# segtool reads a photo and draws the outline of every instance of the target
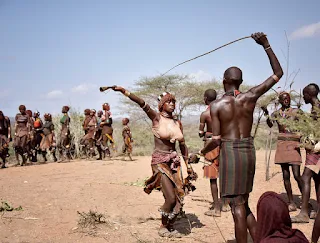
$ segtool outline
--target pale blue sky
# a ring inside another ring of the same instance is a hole
[[[31,110],[38,109],[42,114],[60,112],[62,105],[69,104],[78,109],[91,108],[100,109],[102,102],[110,102],[115,114],[121,114],[121,110],[116,109],[120,95],[110,92],[106,95],[99,92],[98,86],[116,84],[129,87],[141,76],[155,75],[164,72],[176,64],[238,38],[249,35],[254,32],[265,32],[284,69],[286,64],[280,49],[286,50],[285,30],[291,38],[290,67],[292,71],[301,69],[294,86],[297,90],[312,81],[319,84],[320,22],[319,14],[320,2],[316,0],[303,2],[299,1],[172,1],[61,1],[18,1],[0,0],[0,29],[1,33],[0,56],[0,108],[6,114],[11,116],[15,114],[19,105],[24,104]],[[248,39],[176,68],[169,73],[194,74],[200,79],[209,78],[221,78],[225,69],[231,66],[238,66],[243,70],[245,83],[257,84],[272,74],[266,54],[252,39]]]

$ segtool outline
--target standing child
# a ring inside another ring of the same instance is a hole
[[[130,160],[133,161],[132,156],[131,158],[132,148],[132,144],[133,140],[132,139],[132,135],[129,126],[128,127],[129,119],[127,118],[123,118],[125,119],[122,119],[123,128],[122,133],[124,143],[122,151],[124,155],[124,161],[125,159],[125,155],[127,154]]]

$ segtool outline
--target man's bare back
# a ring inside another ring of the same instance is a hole
[[[220,121],[221,137],[226,139],[230,139],[245,138],[250,137],[251,127],[252,129],[253,114],[255,103],[254,101],[249,101],[247,93],[241,93],[235,96],[233,95],[225,95],[220,99],[214,102],[211,108],[211,112],[218,115]]]
[[[201,113],[200,120],[199,133],[204,132],[204,128],[206,127],[206,132],[212,133],[212,120],[210,114],[210,109],[209,109],[205,110],[205,111]]]
[[[240,93],[238,90],[243,81],[242,78],[242,71],[236,67],[230,67],[225,71],[223,82],[225,93],[223,97],[215,101],[211,104],[210,111],[212,122],[212,140],[198,153],[205,154],[220,145],[219,169],[220,181],[220,193],[223,200],[229,203],[231,207],[235,224],[235,231],[236,241],[240,243],[247,242],[247,230],[248,228],[254,241],[256,233],[256,221],[250,209],[248,201],[250,192],[252,191],[255,171],[256,158],[253,138],[251,136],[251,131],[253,120],[253,113],[257,100],[275,84],[279,81],[283,74],[282,68],[269,43],[266,37],[263,33],[256,33],[251,36],[257,44],[262,45],[269,59],[273,71],[272,75],[259,85],[252,88],[248,92]]]

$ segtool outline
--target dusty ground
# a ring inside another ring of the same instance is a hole
[[[5,200],[15,207],[22,206],[23,210],[0,213],[0,242],[20,242],[123,242],[165,242],[169,241],[188,242],[234,242],[233,220],[230,212],[222,214],[221,218],[206,217],[204,213],[210,205],[206,200],[211,201],[208,180],[202,178],[203,173],[201,163],[194,166],[199,176],[195,184],[198,189],[186,197],[184,210],[186,211],[187,219],[182,219],[176,223],[178,230],[186,234],[185,238],[173,240],[162,239],[156,234],[160,223],[158,209],[164,201],[161,192],[153,192],[149,195],[143,192],[141,182],[151,174],[150,157],[135,157],[135,161],[122,161],[118,159],[111,161],[76,161],[68,163],[52,163],[21,167],[12,167],[0,171],[0,199]],[[254,188],[250,201],[253,212],[256,213],[256,203],[263,192],[270,190],[283,194],[284,190],[281,174],[277,174],[269,181],[265,182],[265,172],[264,151],[257,151],[257,167]],[[92,209],[106,215],[107,223],[95,229],[82,229],[78,225],[79,216],[77,212],[87,212]],[[293,225],[301,230],[310,238],[313,224],[313,219],[309,224]],[[269,169],[271,173],[279,172],[279,167],[272,164]],[[297,183],[292,179],[294,194],[298,194]],[[314,190],[311,198],[315,198]]]

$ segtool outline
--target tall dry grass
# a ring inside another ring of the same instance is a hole
[[[84,133],[82,126],[83,120],[84,120],[84,116],[81,112],[74,109],[70,109],[69,113],[70,121],[70,125],[69,125],[71,136],[72,137],[71,144],[74,145],[75,149],[75,154],[76,158],[80,158],[81,156],[80,143],[80,139],[83,137]],[[60,119],[61,119],[63,115],[61,114],[62,115],[53,116],[52,119],[53,122],[55,127],[56,143],[59,144],[60,140],[60,136],[61,126]]]
[[[136,120],[131,118],[129,124],[133,137],[133,156],[150,156],[154,148],[154,138],[151,129],[152,123],[147,119],[142,119]],[[75,157],[79,159],[82,155],[80,147],[80,140],[84,134],[82,127],[84,117],[83,113],[74,109],[70,109],[69,114],[71,121],[70,126],[70,130],[72,137],[72,142],[75,146]],[[189,153],[197,152],[202,148],[203,144],[202,138],[199,138],[198,133],[198,127],[199,125],[197,121],[189,121],[185,118],[183,122],[184,134]],[[269,132],[270,130],[263,121],[259,126],[259,128],[255,138],[255,146],[257,150],[262,149],[266,149],[266,142],[268,137],[270,137]],[[115,155],[121,155],[123,143],[122,134],[122,127],[121,118],[114,120],[113,126],[114,130],[114,136],[117,152]],[[59,143],[61,126],[60,121],[62,114],[53,117],[53,122],[55,126],[55,131],[57,143]],[[275,149],[276,145],[277,130],[274,126],[272,130],[272,149]],[[11,156],[8,161],[14,161],[15,159],[13,147],[13,143],[10,143],[9,152]],[[254,124],[253,129],[256,128]],[[178,146],[177,149],[179,152]]]
[[[151,121],[142,119],[138,120],[130,119],[129,126],[131,130],[133,139],[133,156],[150,156],[154,148],[154,138],[151,129]],[[71,119],[70,126],[70,130],[72,137],[72,142],[75,146],[75,153],[77,158],[81,158],[80,139],[84,136],[84,132],[82,128],[82,123],[84,119],[84,116],[81,112],[71,109],[69,115]],[[189,153],[193,153],[199,151],[203,146],[203,141],[198,135],[198,128],[199,124],[196,122],[189,122],[185,121],[183,124],[184,134]],[[113,135],[115,142],[117,153],[113,155],[121,155],[123,143],[121,118],[117,119],[114,119],[113,126],[114,131]],[[270,131],[266,124],[261,123],[255,138],[255,145],[257,150],[266,148],[265,145]],[[53,117],[53,121],[55,126],[55,131],[57,139],[57,144],[59,141],[59,136],[61,127],[60,120],[62,115]],[[277,132],[273,129],[272,149],[275,149]],[[179,150],[177,144],[177,150]]]

